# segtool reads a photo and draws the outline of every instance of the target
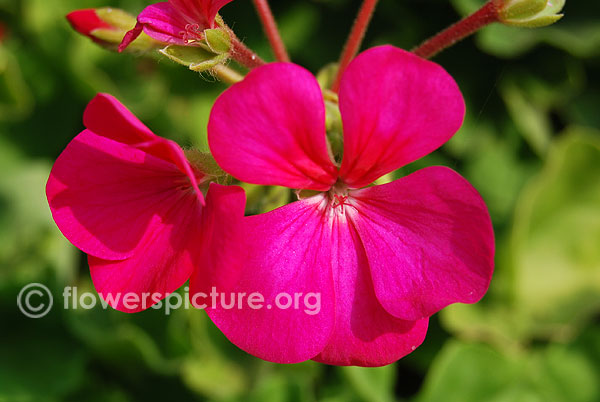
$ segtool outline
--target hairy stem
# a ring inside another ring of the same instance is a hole
[[[434,56],[438,53],[470,35],[487,25],[499,21],[497,0],[490,0],[485,4],[476,12],[458,22],[424,42],[411,51],[419,56],[428,59]]]
[[[232,85],[243,80],[243,75],[232,69],[226,66],[219,64],[212,69],[213,74],[221,81],[227,84]]]
[[[260,66],[266,64],[262,59],[240,41],[238,37],[231,31],[232,35],[232,46],[231,57],[240,64],[249,69],[253,69]]]
[[[241,41],[235,33],[223,20],[220,15],[217,15],[215,19],[218,25],[225,29],[229,33],[231,40],[231,58],[243,66],[249,69],[252,69],[260,66],[266,64],[258,55],[242,43]]]
[[[344,47],[339,63],[338,72],[332,88],[334,92],[338,91],[342,75],[346,68],[359,51],[361,45],[370,22],[378,0],[364,0],[360,10],[355,21],[348,39]]]
[[[276,59],[281,62],[289,62],[290,60],[285,46],[281,37],[275,20],[267,0],[253,0],[254,5],[261,21],[265,33],[273,50]]]

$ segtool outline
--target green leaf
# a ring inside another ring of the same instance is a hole
[[[0,155],[3,160],[0,164],[3,173],[0,177],[0,284],[9,280],[25,283],[39,278],[41,272],[47,268],[52,268],[61,282],[69,280],[74,274],[76,263],[75,250],[62,235],[53,222],[45,195],[45,186],[51,165],[45,161],[24,161],[7,146]]]
[[[532,401],[547,402],[583,402],[597,400],[600,393],[593,366],[585,356],[572,348],[557,344],[550,344],[547,348],[520,351],[510,355],[493,349],[483,344],[469,344],[450,340],[444,347],[434,362],[427,376],[421,393],[417,402],[479,402],[483,401],[494,402]]]
[[[507,82],[501,88],[501,93],[509,112],[519,131],[535,152],[539,155],[543,157],[546,153],[550,145],[552,134],[552,123],[546,110],[531,102],[527,97],[527,92],[513,82]]]
[[[454,341],[449,341],[437,357],[428,373],[421,393],[417,399],[418,402],[474,402],[489,401],[503,393],[508,386],[518,378],[519,374],[515,369],[515,363],[500,354],[491,348],[481,344],[467,344]]]
[[[583,321],[592,314],[600,310],[600,235],[600,155],[600,133],[583,129],[571,129],[551,151],[545,168],[536,180],[525,190],[517,207],[512,242],[516,303],[530,318],[537,330],[558,336],[557,329],[566,329],[578,321]]]
[[[188,387],[197,393],[217,400],[230,399],[243,393],[246,389],[246,379],[244,374],[239,367],[223,359],[215,359],[205,356],[199,357],[189,356],[182,365],[182,376],[183,380]],[[227,386],[222,385],[227,384]]]
[[[362,400],[368,402],[383,402],[394,401],[394,386],[396,378],[395,369],[395,365],[391,365],[383,367],[375,368],[353,367],[342,367],[341,369],[344,375],[348,380],[353,389]]]

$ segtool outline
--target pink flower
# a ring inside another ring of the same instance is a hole
[[[148,308],[185,283],[193,270],[201,267],[201,247],[203,235],[210,232],[219,209],[228,205],[228,197],[240,191],[236,188],[228,189],[217,185],[211,186],[206,204],[199,187],[207,177],[189,163],[180,147],[173,142],[156,136],[112,96],[101,94],[91,101],[84,114],[84,123],[87,128],[73,139],[56,161],[49,178],[46,191],[53,218],[64,235],[77,247],[87,253],[93,282],[98,292],[116,309],[127,312],[135,312]],[[204,279],[208,282],[210,274],[205,270]]]
[[[146,7],[138,17],[138,22],[134,29],[127,33],[119,47],[119,51],[122,51],[139,36],[142,31],[154,39],[163,43],[186,46],[195,44],[204,39],[204,30],[214,28],[216,15],[221,8],[233,0],[170,0],[166,2],[161,2]]]
[[[339,94],[339,103],[344,129],[344,154],[340,167],[330,160],[326,142],[324,101],[318,83],[309,72],[294,64],[271,64],[253,70],[244,81],[229,88],[216,102],[209,122],[209,143],[214,156],[223,169],[244,182],[319,191],[314,195],[265,214],[243,218],[243,205],[233,205],[231,213],[239,217],[236,230],[230,229],[229,244],[221,244],[219,257],[211,259],[212,269],[235,278],[237,284],[233,291],[248,294],[259,291],[265,299],[265,308],[208,308],[209,316],[235,345],[263,359],[286,364],[310,359],[334,365],[378,366],[388,364],[411,352],[424,341],[429,316],[453,302],[476,303],[486,292],[493,272],[494,238],[490,218],[484,203],[477,191],[461,176],[447,167],[430,167],[385,185],[368,186],[377,179],[435,150],[451,138],[461,125],[466,107],[455,81],[440,66],[389,45],[368,50],[357,57],[344,74]],[[321,294],[319,314],[307,313],[302,300],[309,293]],[[276,309],[276,296],[284,292],[299,300],[298,308]],[[201,273],[192,275],[191,292],[206,292]]]

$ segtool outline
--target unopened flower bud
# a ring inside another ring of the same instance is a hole
[[[498,0],[498,5],[500,22],[506,25],[534,28],[550,25],[562,18],[563,14],[559,14],[565,4],[565,0]]]
[[[116,50],[126,33],[136,25],[136,17],[122,10],[108,7],[102,8],[76,10],[65,16],[73,28],[79,33],[88,37],[98,44],[110,50]],[[156,41],[145,35],[140,35],[132,45],[130,51],[144,51],[153,49],[163,45]]]

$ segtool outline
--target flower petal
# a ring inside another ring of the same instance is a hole
[[[214,21],[217,14],[222,7],[234,0],[203,0],[204,6],[207,11],[208,11],[207,15],[209,24],[210,27],[214,27]]]
[[[363,189],[352,193],[358,212],[356,223],[359,235],[365,247],[377,298],[389,313],[401,319],[416,320],[430,316],[447,305],[458,302],[467,303],[477,302],[486,293],[492,275],[494,262],[494,234],[487,208],[477,191],[463,178],[451,169],[443,167],[430,167],[388,184]]]
[[[364,187],[382,176],[430,153],[448,141],[461,126],[465,111],[464,101],[457,85],[450,75],[439,65],[392,46],[381,46],[363,52],[351,63],[343,75],[339,95],[339,100],[344,129],[344,155],[340,173],[343,181],[353,188]]]
[[[426,335],[428,320],[426,319],[417,322],[400,320],[385,311],[375,296],[365,252],[353,224],[342,216],[333,217],[333,231],[332,235],[333,253],[331,260],[333,265],[336,307],[335,316],[335,329],[326,347],[314,360],[324,363],[334,365],[381,366],[389,364],[414,351],[423,341]]]
[[[222,7],[233,0],[170,0],[170,3],[183,14],[187,16],[193,21],[198,24],[202,24],[203,28],[214,28],[214,21],[217,13]]]
[[[201,244],[201,262],[194,271],[190,280],[191,295],[201,292],[209,294],[213,286],[219,289],[229,289],[236,285],[241,274],[240,270],[239,257],[242,251],[244,237],[241,228],[245,209],[246,199],[244,189],[238,186],[227,186],[211,183],[208,192],[202,222],[203,240]]]
[[[336,182],[337,170],[328,155],[325,133],[325,110],[321,90],[315,78],[304,68],[288,63],[273,63],[255,69],[241,82],[232,86],[217,99],[212,111],[208,127],[208,137],[211,150],[219,165],[226,171],[242,181],[257,184],[286,186],[292,188],[326,191]]]
[[[118,47],[118,51],[119,53],[123,52],[126,48],[140,36],[143,31],[144,25],[138,22],[137,22],[135,26],[125,34],[121,42]]]
[[[98,94],[88,105],[84,113],[84,125],[94,133],[131,146],[176,165],[183,174],[187,175],[193,186],[199,199],[204,202],[202,194],[198,188],[198,182],[205,174],[193,169],[188,162],[181,148],[174,142],[163,138],[156,135],[133,115],[130,111],[115,98],[108,94]]]
[[[189,24],[200,23],[200,21],[192,21],[188,19],[168,2],[158,2],[147,7],[138,15],[137,22],[143,26],[143,31],[152,38],[160,42],[177,45],[188,45],[184,34],[187,30],[186,28]],[[202,26],[202,30],[207,28],[207,26]]]
[[[182,193],[180,186],[186,184],[187,179],[176,166],[130,146],[120,143],[86,130],[77,136],[66,148],[58,158],[52,169],[46,188],[47,196],[54,219],[62,232],[75,246],[87,253],[104,259],[123,259],[131,256],[155,215],[166,212],[165,201]]]
[[[331,334],[334,322],[334,304],[333,283],[329,266],[331,245],[330,234],[320,207],[322,197],[318,196],[290,204],[266,214],[244,218],[240,231],[241,235],[234,241],[243,241],[243,247],[222,247],[224,264],[217,269],[240,273],[236,286],[226,289],[216,289],[219,295],[215,306],[207,299],[209,316],[231,342],[247,352],[265,360],[280,363],[296,363],[312,358],[324,348]],[[254,292],[265,298],[261,308],[251,308],[246,301]],[[230,303],[232,294],[238,297],[245,294],[241,308],[237,303],[229,308],[223,305],[221,297],[225,297],[225,304]],[[286,309],[281,308],[289,301],[288,296],[292,299],[292,306]],[[192,285],[192,294],[197,294],[198,288]],[[315,309],[305,303],[307,297],[310,304],[315,304]]]
[[[94,40],[98,40],[90,34],[97,29],[113,29],[115,28],[106,22],[100,19],[95,9],[81,9],[70,12],[66,17],[71,26],[78,32]]]
[[[120,261],[110,261],[91,256],[88,257],[92,279],[95,287],[101,297],[117,310],[133,313],[147,309],[173,292],[188,280],[193,270],[199,263],[199,246],[202,240],[201,233],[202,206],[192,192],[183,195],[171,190],[157,207],[160,214],[153,215],[141,240],[130,257]]]

